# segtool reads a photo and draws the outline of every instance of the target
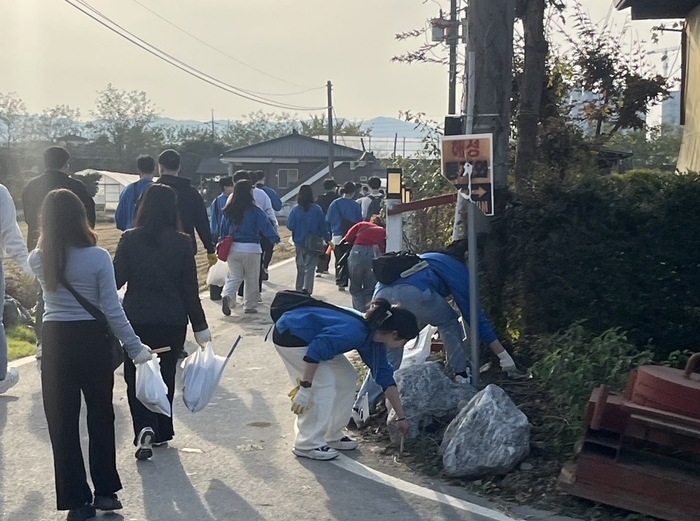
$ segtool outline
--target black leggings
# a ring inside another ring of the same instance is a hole
[[[53,453],[58,510],[70,510],[92,502],[92,493],[87,480],[80,440],[79,424],[82,392],[87,408],[87,425],[89,437],[89,466],[95,495],[109,496],[122,488],[116,465],[114,414],[112,398],[114,380],[111,352],[105,329],[93,320],[88,321],[62,322],[45,321],[43,325],[43,352],[41,377],[43,402]]]
[[[151,325],[133,324],[134,330],[143,343],[154,349],[167,346],[172,347],[169,352],[159,354],[161,374],[168,389],[168,399],[171,405],[174,397],[175,377],[179,356],[183,349],[186,335],[186,326]],[[125,355],[124,370],[124,376],[127,386],[127,395],[132,417],[135,440],[141,430],[145,427],[151,427],[155,435],[154,442],[160,443],[172,440],[174,433],[172,416],[170,417],[150,411],[135,397],[135,366],[129,357]]]

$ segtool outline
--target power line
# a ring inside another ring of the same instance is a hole
[[[165,52],[132,33],[100,12],[83,0],[64,0],[70,5],[108,29],[149,53],[183,71],[213,86],[242,98],[265,105],[286,110],[309,111],[326,110],[328,107],[305,107],[287,104],[248,93],[237,87],[218,79],[195,68]]]
[[[305,89],[305,90],[297,92],[280,94],[266,93],[250,91],[246,91],[247,93],[271,96],[289,96],[301,94],[315,90],[325,89],[325,86],[311,88],[285,80],[285,79],[275,76],[246,63],[235,57],[221,50],[205,41],[194,34],[179,26],[167,19],[163,16],[137,0],[131,0],[135,3],[166,23],[204,45],[233,61],[259,73],[279,81]]]

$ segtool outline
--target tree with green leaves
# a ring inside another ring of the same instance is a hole
[[[61,137],[70,134],[80,134],[80,126],[79,122],[80,114],[80,110],[71,108],[70,106],[61,104],[51,108],[45,108],[40,115],[33,118],[32,133],[37,139],[54,142]]]
[[[156,135],[149,127],[155,120],[159,113],[144,91],[128,91],[116,88],[110,82],[105,90],[99,91],[95,101],[96,109],[90,113],[95,120],[89,125],[96,135],[106,135],[114,147],[117,156],[121,163],[128,155],[134,155],[155,142]]]
[[[6,94],[0,93],[0,140],[8,147],[21,141],[25,136],[28,117],[26,106],[20,97],[14,91]]]

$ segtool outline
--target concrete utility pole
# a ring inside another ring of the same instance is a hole
[[[516,0],[470,0],[467,13],[468,25],[468,50],[475,53],[475,74],[473,128],[473,133],[492,133],[494,138],[494,181],[496,192],[496,213],[500,210],[498,192],[506,188],[509,160],[510,98],[512,87],[512,74],[513,36]]]
[[[332,85],[330,80],[327,83],[327,92],[328,114],[328,169],[329,167],[328,177],[333,177],[334,171],[334,156],[333,152],[334,142],[333,115]]]
[[[457,74],[457,47],[459,39],[459,26],[457,18],[457,0],[451,0],[450,9],[450,24],[447,30],[446,37],[449,48],[449,73],[448,110],[448,114],[452,115],[456,113],[456,96]]]

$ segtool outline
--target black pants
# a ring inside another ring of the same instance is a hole
[[[115,433],[114,426],[115,417],[112,402],[114,375],[111,365],[111,353],[105,330],[95,320],[70,322],[43,322],[43,352],[41,377],[43,401],[53,453],[58,511],[73,509],[92,502],[92,493],[88,484],[80,441],[79,424],[82,392],[87,408],[87,425],[89,437],[89,467],[95,495],[109,496],[122,488],[116,465]]]
[[[172,407],[174,392],[176,370],[179,356],[183,349],[186,333],[186,326],[151,325],[133,324],[134,330],[143,343],[154,349],[167,346],[172,347],[169,352],[159,354],[161,374],[168,389],[168,399]],[[154,442],[159,443],[171,440],[174,435],[173,423],[172,418],[150,411],[135,396],[135,366],[129,357],[125,355],[124,370],[124,376],[127,386],[127,395],[131,413],[134,432],[134,444],[140,431],[146,427],[151,427],[155,435]]]
[[[349,273],[347,263],[349,253],[352,248],[352,244],[341,243],[335,247],[334,251],[335,261],[335,277],[337,286],[346,288],[349,283]]]
[[[319,273],[324,273],[329,271],[329,269],[331,258],[330,254],[323,253],[319,255],[316,272]]]
[[[266,273],[272,260],[274,248],[274,244],[271,240],[266,237],[261,237],[261,241],[262,255],[261,260],[262,264],[261,277],[262,277],[263,270]]]

